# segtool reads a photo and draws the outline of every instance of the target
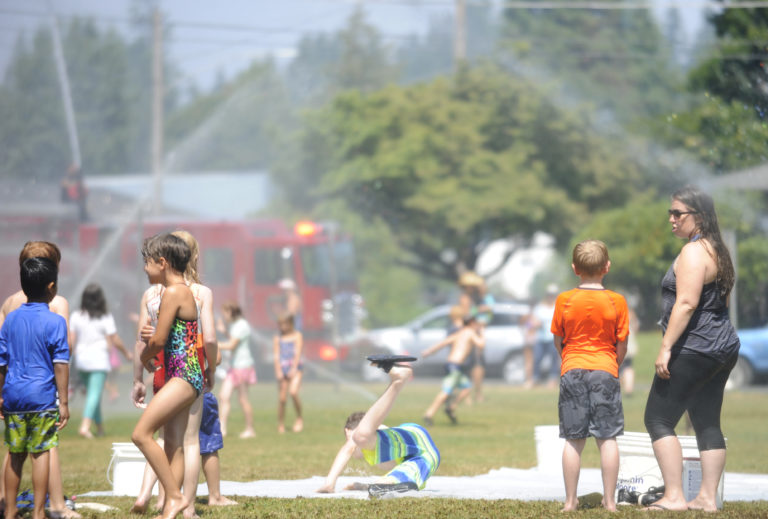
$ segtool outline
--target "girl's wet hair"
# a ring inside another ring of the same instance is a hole
[[[149,259],[157,262],[161,257],[165,259],[172,268],[180,273],[184,273],[191,258],[191,252],[189,247],[184,240],[169,233],[155,235],[144,240],[141,252],[145,262]]]
[[[199,284],[201,282],[197,264],[199,255],[199,244],[192,234],[185,230],[175,230],[171,234],[180,238],[187,244],[190,249],[191,256],[183,276],[188,280]]]
[[[95,283],[91,283],[84,288],[81,298],[81,309],[87,313],[92,318],[98,318],[107,314],[107,302],[103,291],[100,285]]]

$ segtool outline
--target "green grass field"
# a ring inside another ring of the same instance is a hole
[[[241,481],[265,479],[301,479],[326,473],[343,439],[342,426],[350,411],[366,408],[371,402],[349,387],[315,379],[304,384],[302,395],[305,407],[305,431],[299,434],[278,435],[276,431],[276,387],[271,383],[261,383],[251,391],[251,400],[254,406],[257,438],[239,440],[236,435],[242,428],[242,419],[236,402],[225,447],[221,452],[222,479]],[[460,407],[458,426],[450,426],[444,416],[438,415],[431,432],[443,458],[438,475],[446,476],[482,474],[499,467],[531,468],[537,464],[533,430],[535,424],[557,424],[557,390],[541,388],[528,391],[491,381],[486,388],[486,401],[478,405]],[[234,497],[241,503],[238,507],[212,508],[205,506],[206,498],[198,498],[197,512],[203,517],[218,518],[268,517],[315,517],[332,518],[367,517],[544,517],[557,515],[561,505],[557,502],[541,502],[434,499],[396,499],[369,501],[346,499],[280,499]],[[88,441],[76,435],[80,412],[74,410],[71,424],[63,431],[61,445],[64,486],[67,493],[76,495],[93,490],[112,490],[106,474],[111,455],[111,442],[130,441],[130,434],[138,415],[138,411],[111,414],[107,423],[108,436]],[[763,389],[727,393],[723,415],[723,426],[729,441],[727,470],[733,472],[768,473],[765,425],[768,421],[768,392]],[[626,430],[643,431],[642,416],[659,335],[646,333],[641,339],[641,353],[636,359],[638,386],[635,395],[624,399]],[[394,424],[406,421],[418,421],[439,387],[438,379],[417,379],[403,393],[387,422]],[[727,502],[720,516],[731,518],[768,517],[768,500],[751,503]],[[118,507],[119,511],[106,513],[82,511],[84,517],[126,517],[133,498],[80,498]],[[598,467],[597,448],[590,442],[584,452],[584,467]],[[375,475],[363,462],[353,460],[348,469],[350,474]],[[644,517],[639,509],[624,507],[617,515],[621,517]],[[579,511],[578,516],[601,517],[610,515],[603,510]],[[364,385],[366,389],[377,394],[384,388],[384,383]],[[27,464],[22,488],[29,486]],[[702,513],[686,512],[685,517],[696,517]],[[551,483],[562,488],[562,481],[558,479]]]

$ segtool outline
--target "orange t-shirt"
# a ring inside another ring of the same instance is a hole
[[[561,376],[571,369],[603,370],[618,378],[618,368],[616,348],[617,343],[627,338],[629,333],[628,307],[625,298],[620,294],[604,289],[590,289],[576,288],[560,294],[557,299],[550,332],[562,338],[563,351],[562,355]]]

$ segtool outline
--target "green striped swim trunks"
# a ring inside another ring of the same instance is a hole
[[[387,482],[413,482],[421,489],[425,486],[426,480],[434,474],[440,464],[440,454],[428,432],[420,425],[413,423],[405,423],[393,428],[386,428],[377,430],[377,442],[375,450],[362,450],[365,460],[371,465],[376,465],[394,460],[399,464],[384,476],[383,480]]]

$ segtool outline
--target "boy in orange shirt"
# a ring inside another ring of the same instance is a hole
[[[580,279],[578,287],[560,294],[557,299],[551,330],[554,335],[554,343],[562,359],[559,402],[560,436],[566,439],[562,460],[566,497],[563,511],[574,511],[578,508],[577,488],[580,471],[581,453],[589,436],[595,436],[600,453],[604,494],[602,505],[606,510],[616,511],[615,493],[619,467],[619,456],[616,436],[623,434],[624,423],[618,369],[626,353],[628,331],[628,307],[624,297],[603,287],[602,280],[609,270],[610,262],[606,245],[599,240],[588,240],[577,244],[573,251],[572,269]]]

